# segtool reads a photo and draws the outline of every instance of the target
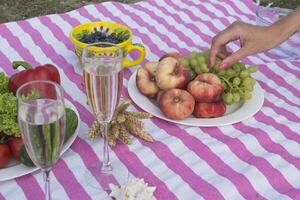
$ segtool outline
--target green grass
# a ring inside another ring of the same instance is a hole
[[[44,15],[50,14],[67,12],[83,6],[88,4],[104,2],[109,0],[0,0],[0,22],[4,22],[15,21],[29,18]],[[142,0],[116,0],[119,2],[128,3],[132,3],[137,2]]]
[[[61,13],[73,10],[80,7],[93,3],[97,3],[106,1],[108,0],[0,0],[0,22],[6,22],[20,20],[38,16],[57,13]],[[300,0],[260,0],[265,5],[270,2],[274,2],[274,6],[288,8],[294,8],[300,5]],[[142,0],[116,0],[124,3],[132,3],[137,2]]]
[[[262,5],[266,5],[272,2],[273,2],[272,8],[273,7],[280,7],[294,9],[299,6],[300,6],[300,0],[261,0]]]

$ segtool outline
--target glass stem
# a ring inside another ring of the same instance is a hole
[[[108,124],[107,122],[103,122],[102,124],[104,128],[103,137],[103,163],[101,169],[102,172],[105,172],[110,173],[112,170],[112,166],[110,160],[109,152],[108,135]]]
[[[51,200],[50,187],[50,177],[49,177],[51,169],[47,169],[43,170],[44,179],[45,183],[45,200]]]

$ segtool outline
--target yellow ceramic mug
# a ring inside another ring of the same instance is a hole
[[[75,48],[75,52],[81,62],[82,56],[81,57],[83,48],[88,44],[80,41],[79,42],[79,38],[83,33],[88,34],[94,32],[94,30],[100,30],[108,34],[116,33],[121,31],[127,34],[128,34],[128,39],[118,44],[117,45],[122,48],[124,53],[124,57],[122,61],[123,67],[130,67],[135,66],[141,63],[145,57],[146,56],[146,52],[144,47],[140,44],[132,44],[132,40],[133,36],[131,30],[127,27],[123,25],[112,22],[91,22],[79,25],[73,29],[72,30],[70,34],[70,38],[73,43]],[[126,57],[132,50],[137,50],[139,53],[139,57],[135,60],[132,61],[127,59]]]

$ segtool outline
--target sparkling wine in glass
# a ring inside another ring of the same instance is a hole
[[[89,105],[95,117],[99,122],[103,128],[103,132],[101,134],[103,138],[103,159],[101,165],[90,169],[91,173],[105,184],[101,186],[107,191],[109,188],[109,184],[113,182],[109,176],[117,177],[119,174],[114,173],[120,169],[116,169],[117,163],[112,164],[109,156],[108,135],[108,125],[112,119],[119,102],[122,90],[123,80],[122,62],[123,54],[122,49],[114,44],[101,42],[88,45],[84,48],[83,53],[82,60],[84,72],[83,73],[85,89]],[[118,177],[119,180],[126,179],[128,174],[128,171],[124,177]]]
[[[45,182],[45,199],[50,200],[51,199],[49,175],[52,167],[58,159],[62,148],[65,130],[65,110],[63,92],[62,87],[53,82],[40,80],[42,81],[33,81],[26,83],[19,88],[16,95],[18,103],[18,121],[20,128],[23,141],[29,156],[36,166],[38,166],[43,171]]]

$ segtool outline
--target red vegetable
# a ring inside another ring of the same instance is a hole
[[[6,144],[1,144],[0,142],[0,168],[3,168],[6,164],[8,161],[10,157],[10,153],[11,155],[9,148],[10,147]]]
[[[37,80],[47,80],[55,82],[59,84],[60,84],[60,77],[59,72],[56,67],[50,64],[47,64],[35,67],[36,68],[32,68],[30,67],[32,66],[25,62],[21,61],[14,61],[12,65],[14,69],[16,69],[20,66],[22,66],[26,69],[11,76],[8,84],[10,91],[16,94],[18,88],[25,83],[30,81]]]
[[[8,144],[12,154],[17,160],[20,160],[20,154],[19,156],[20,150],[23,146],[23,142],[21,137],[10,137],[8,140]]]

